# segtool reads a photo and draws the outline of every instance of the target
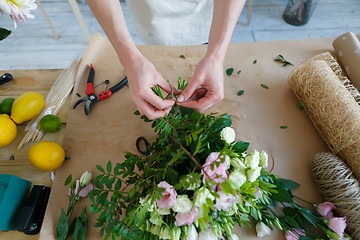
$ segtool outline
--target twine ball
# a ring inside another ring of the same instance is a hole
[[[318,185],[321,194],[326,200],[333,203],[336,207],[336,211],[337,215],[346,217],[347,227],[347,232],[351,235],[353,239],[360,239],[360,186],[359,182],[355,177],[353,173],[341,159],[332,153],[318,153],[312,158],[311,167],[313,176]]]

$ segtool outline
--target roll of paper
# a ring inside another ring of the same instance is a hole
[[[350,80],[359,91],[360,87],[360,42],[356,35],[351,32],[347,32],[334,40],[333,45],[334,49],[344,68]]]

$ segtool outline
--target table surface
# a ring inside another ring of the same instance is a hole
[[[0,174],[12,174],[30,181],[34,184],[52,187],[52,183],[50,177],[50,171],[42,171],[37,169],[30,164],[28,160],[28,149],[35,143],[29,143],[20,149],[17,149],[19,144],[25,135],[26,122],[17,126],[18,130],[16,139],[9,145],[0,149]],[[51,70],[22,70],[0,71],[0,75],[2,75],[6,72],[10,72],[13,76],[13,80],[7,83],[0,85],[0,101],[10,97],[15,98],[21,94],[28,91],[33,91],[42,94],[45,99],[52,85],[60,74],[63,69],[55,69]],[[62,127],[57,133],[46,133],[42,140],[54,141],[61,144],[63,139],[70,102],[68,98],[58,115],[62,122]],[[29,236],[17,231],[3,232],[0,231],[0,239],[8,240],[9,239],[38,239],[39,235]]]
[[[234,74],[230,77],[225,75],[225,99],[211,110],[233,114],[233,125],[238,135],[237,139],[251,142],[251,149],[266,150],[274,161],[274,173],[301,183],[304,187],[297,192],[309,201],[317,201],[321,199],[311,178],[309,163],[315,153],[328,149],[304,111],[299,111],[296,107],[297,100],[285,80],[293,68],[284,68],[273,60],[276,55],[281,54],[296,65],[319,53],[332,50],[331,44],[334,38],[273,42],[266,42],[231,44],[223,68],[234,67]],[[151,139],[153,132],[134,116],[128,115],[136,109],[129,96],[129,90],[125,87],[120,94],[116,94],[100,107],[93,109],[92,116],[88,118],[78,111],[69,111],[71,104],[77,99],[73,93],[72,100],[68,99],[63,108],[58,115],[64,124],[60,132],[45,135],[43,139],[56,141],[63,144],[66,151],[72,158],[56,171],[56,179],[53,185],[50,180],[50,172],[39,171],[29,164],[26,153],[32,144],[28,144],[21,149],[16,149],[24,134],[25,125],[18,126],[18,136],[12,144],[0,150],[0,173],[13,174],[27,179],[35,183],[53,187],[41,235],[41,239],[53,239],[54,225],[58,219],[59,207],[67,207],[64,180],[68,174],[80,174],[87,169],[96,172],[95,164],[102,165],[109,160],[119,159],[125,151],[135,151],[134,140],[139,134]],[[172,47],[140,46],[140,50],[156,67],[166,79],[174,80],[174,76],[182,76],[186,79],[190,79],[198,61],[205,54],[206,46]],[[7,97],[15,97],[26,91],[37,91],[45,96],[62,70],[17,70],[12,72],[14,81],[0,85],[0,100]],[[86,53],[79,69],[82,79],[76,79],[82,86],[75,86],[74,92],[83,92],[85,65],[95,62],[97,76],[122,79],[124,75],[120,66],[114,72],[114,66],[118,66],[117,58],[108,42],[102,39],[95,39],[103,44],[98,51]],[[30,237],[18,232],[0,232],[0,239],[37,239],[38,235]],[[247,239],[257,239],[253,229],[236,230],[234,232]],[[89,134],[97,134],[101,132],[108,140],[99,135],[93,143],[87,140]],[[97,229],[90,228],[89,235],[98,240]],[[270,239],[281,239],[283,235],[274,233]],[[258,86],[262,83],[267,84],[270,88],[266,90]],[[100,116],[109,112],[111,110],[106,122]],[[237,92],[242,89],[246,92],[241,96],[237,96]],[[289,129],[280,129],[280,125],[289,125]],[[119,144],[115,150],[109,144]],[[128,137],[127,141],[121,140],[122,136]],[[108,123],[112,129],[104,128]],[[240,74],[236,75],[237,70],[243,70]],[[179,58],[183,54],[187,59]],[[9,160],[13,154],[15,160]],[[66,122],[69,122],[65,132]],[[91,128],[91,132],[84,131]],[[93,215],[90,221],[94,221]],[[253,63],[256,58],[257,64]],[[102,148],[98,149],[99,144]]]

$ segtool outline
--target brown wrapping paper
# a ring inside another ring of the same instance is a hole
[[[334,40],[333,45],[337,55],[341,62],[349,78],[354,85],[359,91],[360,87],[360,42],[356,35],[351,32],[347,32]]]
[[[298,182],[302,185],[295,193],[303,198],[313,202],[323,201],[311,176],[310,167],[311,158],[317,153],[328,149],[305,112],[296,108],[297,100],[287,83],[287,78],[293,67],[285,67],[273,60],[279,53],[295,65],[319,53],[331,50],[332,38],[322,39],[230,44],[223,69],[234,68],[234,73],[230,76],[225,75],[225,99],[207,112],[230,113],[233,117],[233,127],[237,134],[236,139],[250,142],[250,150],[266,150],[274,163],[273,173]],[[57,171],[41,233],[40,239],[47,240],[55,238],[55,230],[61,208],[66,208],[68,203],[67,193],[68,189],[64,184],[66,177],[71,173],[73,177],[79,177],[86,169],[98,175],[95,164],[104,166],[109,159],[114,162],[121,161],[126,150],[136,153],[135,140],[141,135],[151,141],[155,136],[150,126],[132,114],[136,109],[129,96],[129,88],[125,87],[110,98],[98,103],[86,117],[82,108],[70,110],[63,145],[69,158]],[[194,72],[196,65],[205,54],[206,46],[167,47],[157,46],[139,46],[139,50],[152,62],[165,79],[175,83],[179,75],[189,80]],[[110,86],[123,78],[125,73],[110,43],[97,33],[91,41],[81,63],[72,99],[72,105],[79,99],[75,93],[84,94],[85,84],[88,71],[88,64],[92,63],[95,68],[95,84],[106,79],[110,79]],[[257,240],[255,228],[236,227],[234,231],[240,239]],[[89,227],[86,239],[99,239],[99,229],[92,227],[97,217],[89,213]],[[284,239],[283,232],[274,231],[265,239],[274,240]],[[76,209],[74,216],[79,214],[82,205],[90,206],[89,199],[82,199]],[[240,96],[236,95],[239,90],[244,90],[244,94]],[[262,88],[261,84],[269,85],[269,89]],[[280,129],[281,125],[287,125],[288,129]],[[236,74],[238,70],[242,70],[240,74]],[[184,55],[185,59],[178,57]]]

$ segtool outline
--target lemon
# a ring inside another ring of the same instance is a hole
[[[57,116],[49,114],[49,115],[44,116],[40,121],[40,126],[43,131],[48,132],[54,132],[58,131],[61,127],[61,121]]]
[[[7,114],[1,114],[0,117],[0,147],[3,147],[9,144],[16,138],[17,132],[17,127],[16,125],[10,118]]]
[[[41,170],[50,171],[48,170],[53,170],[61,166],[65,158],[65,153],[62,147],[58,144],[54,142],[50,141],[43,141],[37,143],[31,147],[28,154],[28,158],[31,164],[35,167]]]
[[[0,104],[0,113],[5,114],[6,114],[10,115],[11,111],[11,110],[13,103],[16,100],[13,98],[7,98],[3,100]]]
[[[40,113],[44,106],[45,105],[44,100],[42,95],[34,92],[26,92],[17,97],[12,106],[11,113],[11,117],[14,121],[15,123],[19,124],[21,123],[32,119]]]

